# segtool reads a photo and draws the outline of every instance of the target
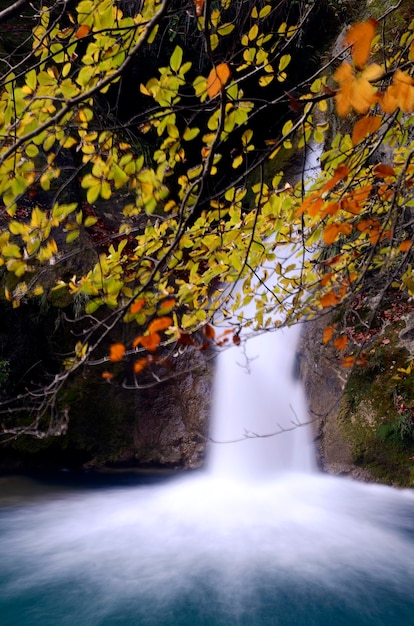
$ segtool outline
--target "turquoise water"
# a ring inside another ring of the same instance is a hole
[[[86,489],[48,487],[47,498],[39,495],[28,503],[16,503],[0,508],[1,559],[0,568],[0,613],[2,626],[129,626],[136,625],[175,626],[257,625],[344,626],[406,626],[414,624],[414,503],[412,493],[317,475],[288,473],[266,483],[219,480],[207,475],[113,488],[101,485]]]

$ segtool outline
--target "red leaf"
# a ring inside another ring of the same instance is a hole
[[[190,334],[183,331],[179,331],[179,336],[177,340],[178,343],[182,345],[194,345],[194,341]]]
[[[233,335],[233,343],[237,346],[239,346],[241,342],[241,340],[239,334],[237,334],[237,333]]]
[[[215,336],[215,331],[213,327],[211,325],[207,324],[206,324],[203,329],[203,332],[206,337],[211,340],[214,340]]]

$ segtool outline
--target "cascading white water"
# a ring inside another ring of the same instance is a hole
[[[325,476],[315,471],[306,427],[273,437],[252,439],[233,444],[213,444],[209,469],[189,477],[145,482],[121,488],[86,489],[80,486],[51,491],[45,496],[0,507],[0,613],[2,626],[350,626],[408,626],[414,623],[414,499],[412,493]],[[213,438],[222,441],[241,438],[245,429],[263,436],[307,418],[303,393],[293,373],[298,328],[263,334],[247,345],[250,373],[246,373],[242,349],[234,348],[221,354],[218,365],[214,406]]]
[[[314,454],[310,443],[309,428],[294,426],[299,423],[305,423],[309,420],[303,389],[295,373],[296,348],[300,327],[279,329],[276,333],[264,333],[248,342],[244,352],[240,349],[231,349],[219,356],[216,372],[212,422],[212,440],[223,443],[211,449],[209,467],[211,471],[222,476],[232,475],[240,480],[248,478],[272,479],[279,472],[315,470]],[[280,435],[271,435],[282,430],[287,431]]]

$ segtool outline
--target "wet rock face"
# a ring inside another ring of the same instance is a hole
[[[189,469],[200,467],[204,460],[210,411],[212,387],[212,366],[201,353],[194,353],[181,356],[177,368],[187,372],[157,387],[153,387],[139,394],[134,402],[134,411],[135,417],[133,429],[134,461],[139,464],[153,464],[162,466]]]
[[[124,388],[122,374],[109,384],[101,378],[101,369],[93,367],[85,368],[69,379],[59,398],[59,405],[68,409],[69,425],[66,435],[41,439],[22,435],[0,446],[0,469],[34,470],[38,469],[85,468],[142,468],[191,469],[203,465],[207,440],[212,388],[213,366],[212,354],[207,351],[198,351],[190,347],[188,351],[175,358],[166,374],[167,381],[142,389]],[[36,374],[39,385],[47,378],[49,368],[62,366],[56,351],[64,352],[66,334],[71,331],[61,324],[55,334],[50,332],[60,314],[58,310],[51,307],[41,314],[36,308],[24,307],[9,311],[7,319],[5,304],[0,302],[0,309],[3,313],[4,328],[0,333],[1,344],[0,357],[0,400],[20,392],[17,383],[28,384]],[[11,336],[9,328],[15,330]],[[33,364],[38,364],[36,371]]]
[[[308,402],[310,417],[315,419],[313,429],[318,465],[323,471],[336,475],[347,475],[360,480],[372,480],[371,474],[354,463],[352,445],[345,437],[338,416],[340,412],[346,381],[344,369],[339,366],[334,351],[322,343],[322,334],[327,322],[325,318],[306,324],[299,346],[300,372]]]

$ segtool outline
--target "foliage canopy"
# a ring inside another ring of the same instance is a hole
[[[3,55],[0,91],[0,259],[4,296],[14,308],[35,297],[77,308],[77,325],[82,329],[60,371],[42,391],[30,390],[25,398],[30,414],[22,426],[5,424],[4,432],[52,432],[50,416],[60,411],[58,393],[68,377],[82,365],[100,366],[104,380],[112,380],[117,362],[124,362],[135,387],[162,379],[176,350],[205,348],[233,341],[239,345],[241,330],[267,331],[319,315],[344,302],[349,307],[374,274],[380,276],[381,293],[396,287],[413,297],[412,249],[414,77],[414,21],[408,21],[398,40],[386,38],[386,18],[355,23],[345,34],[344,52],[308,77],[294,80],[294,49],[317,3],[299,3],[296,14],[285,12],[269,0],[242,2],[236,0],[172,2],[165,0],[140,0],[133,11],[116,0],[40,3],[33,9],[30,45],[23,41],[13,56]],[[347,349],[347,337],[337,326],[327,329],[324,339],[342,351]],[[303,154],[299,178],[280,167],[288,154]],[[109,345],[108,336],[121,321],[129,325],[128,339]],[[116,108],[128,91],[136,102],[127,115]],[[307,172],[312,153],[320,157],[318,172]],[[362,359],[351,350],[344,354],[345,366]],[[0,22],[10,17],[2,10]],[[104,220],[111,214],[111,228]]]

